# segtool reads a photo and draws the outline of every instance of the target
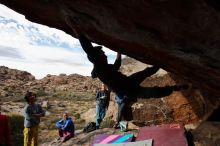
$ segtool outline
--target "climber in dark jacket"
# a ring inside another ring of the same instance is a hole
[[[133,74],[129,76],[124,75],[120,72],[118,70],[121,64],[121,63],[117,63],[117,67],[111,64],[108,64],[107,57],[104,52],[101,48],[103,47],[99,46],[94,47],[91,42],[86,36],[82,34],[77,24],[72,20],[68,19],[68,23],[72,28],[75,34],[78,38],[83,49],[87,54],[89,61],[93,63],[94,67],[93,71],[91,72],[93,73],[92,77],[97,77],[105,84],[114,92],[118,95],[121,96],[126,96],[131,99],[132,97],[133,99],[140,98],[157,98],[169,95],[170,94],[174,91],[182,90],[183,89],[188,88],[188,86],[186,85],[180,85],[160,87],[144,87],[140,86],[140,84],[145,78],[150,76],[157,72],[160,69],[156,66],[150,67],[143,70],[139,72]],[[118,52],[117,59],[115,60],[120,60],[120,62],[121,62],[121,56]]]

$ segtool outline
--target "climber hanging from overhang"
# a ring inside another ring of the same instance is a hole
[[[101,46],[93,46],[90,40],[83,34],[78,25],[75,21],[68,17],[66,19],[67,24],[71,27],[76,37],[78,38],[81,45],[84,51],[85,51],[90,62],[92,62],[94,66],[92,73],[92,77],[97,77],[105,84],[114,92],[118,95],[123,96],[121,97],[126,96],[131,100],[135,100],[138,98],[159,98],[161,97],[170,95],[173,91],[177,91],[188,88],[188,85],[179,85],[160,87],[144,87],[140,86],[140,84],[145,78],[150,76],[156,73],[159,69],[157,66],[149,67],[139,72],[133,74],[129,76],[122,74],[119,70],[121,63],[121,54],[119,53],[118,52],[116,60],[114,64],[108,64],[107,56],[105,54]]]

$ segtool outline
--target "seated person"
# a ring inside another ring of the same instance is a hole
[[[74,133],[75,129],[74,122],[73,124],[72,117],[71,119],[68,115],[68,113],[64,113],[63,115],[63,119],[62,119],[56,123],[56,125],[59,129],[59,134],[61,142],[64,142],[73,137],[74,137]]]

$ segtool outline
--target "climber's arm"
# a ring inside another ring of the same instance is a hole
[[[116,59],[114,63],[114,66],[115,70],[119,70],[119,69],[121,65],[121,54],[119,53],[117,53],[117,55]]]
[[[145,69],[139,72],[133,74],[128,77],[134,81],[132,82],[138,83],[136,84],[140,84],[145,78],[150,76],[156,73],[159,69],[158,67],[155,66],[151,67],[150,68],[148,67]]]
[[[78,38],[81,45],[83,49],[87,54],[89,60],[93,63],[94,63],[94,59],[93,59],[95,56],[94,57],[95,53],[93,51],[93,47],[91,42],[82,32],[82,31],[79,26],[78,23],[74,22],[76,21],[68,17],[67,16],[65,20],[66,22],[71,28],[75,36]]]

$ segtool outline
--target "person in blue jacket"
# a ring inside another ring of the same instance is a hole
[[[62,119],[56,123],[56,125],[59,129],[59,134],[61,142],[64,142],[73,137],[74,137],[75,127],[71,117],[68,116],[68,113],[64,113],[63,115],[63,119]]]

